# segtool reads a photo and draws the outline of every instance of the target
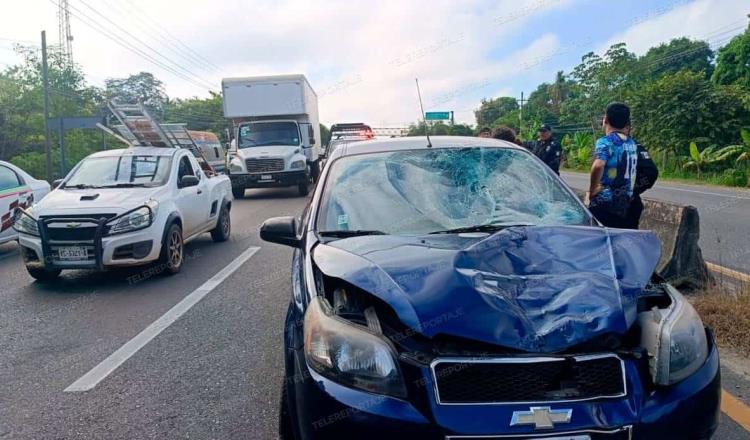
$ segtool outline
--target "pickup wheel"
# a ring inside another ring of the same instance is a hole
[[[166,275],[172,275],[181,271],[184,259],[184,245],[181,227],[176,223],[172,223],[168,229],[163,242],[159,261]]]
[[[235,199],[240,199],[244,198],[245,192],[245,188],[243,187],[232,187],[232,193]]]
[[[32,277],[41,282],[51,282],[56,280],[59,276],[61,272],[61,269],[48,269],[41,267],[32,267],[26,266],[27,271]]]
[[[227,241],[229,237],[231,232],[231,224],[230,211],[226,204],[221,207],[219,216],[216,227],[211,231],[211,236],[214,242],[222,242]]]

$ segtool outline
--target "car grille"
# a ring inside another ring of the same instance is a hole
[[[435,379],[438,403],[445,404],[524,403],[582,400],[601,398],[620,397],[626,394],[623,363],[616,355],[602,355],[600,356],[525,358],[483,359],[462,359],[436,360],[433,364],[433,375]]]
[[[246,159],[246,165],[248,173],[276,172],[284,170],[284,159]]]
[[[93,242],[97,228],[96,223],[96,219],[105,218],[113,218],[116,214],[91,214],[87,215],[58,217],[43,217],[46,227],[47,239],[53,242],[59,241],[74,242]]]

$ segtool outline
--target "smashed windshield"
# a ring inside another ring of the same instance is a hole
[[[65,187],[96,188],[107,187],[150,186],[160,186],[166,183],[170,173],[171,157],[167,156],[143,155],[126,155],[88,158],[82,161],[65,183]]]
[[[576,199],[562,187],[558,180],[527,152],[509,149],[476,147],[468,148],[399,151],[344,157],[333,163],[326,184],[317,225],[318,231],[376,231],[392,234],[424,234],[487,225],[567,225],[590,224],[590,216]]]
[[[239,129],[239,148],[247,148],[259,146],[286,145],[300,145],[300,134],[297,124],[293,122],[259,122],[243,124]]]

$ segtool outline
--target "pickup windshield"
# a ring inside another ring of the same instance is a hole
[[[300,132],[297,124],[293,122],[254,122],[241,125],[239,131],[239,148],[248,148],[262,146],[285,145],[292,145],[296,146],[300,144]]]
[[[167,156],[143,155],[125,156],[116,156],[85,158],[63,185],[68,188],[95,188],[118,187],[152,187],[164,185],[169,177],[171,165],[171,157]]]
[[[317,230],[322,234],[339,237],[377,233],[395,235],[454,234],[469,232],[492,232],[511,226],[591,225],[591,218],[584,208],[546,167],[526,152],[514,149],[471,147],[461,148],[399,151],[356,155],[340,158],[331,164],[317,221]]]

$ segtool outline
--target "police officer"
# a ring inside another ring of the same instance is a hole
[[[527,141],[523,143],[523,146],[527,148],[549,166],[555,173],[559,175],[559,170],[561,159],[562,149],[558,141],[553,137],[551,127],[547,124],[542,124],[538,130],[538,139],[535,141]]]

